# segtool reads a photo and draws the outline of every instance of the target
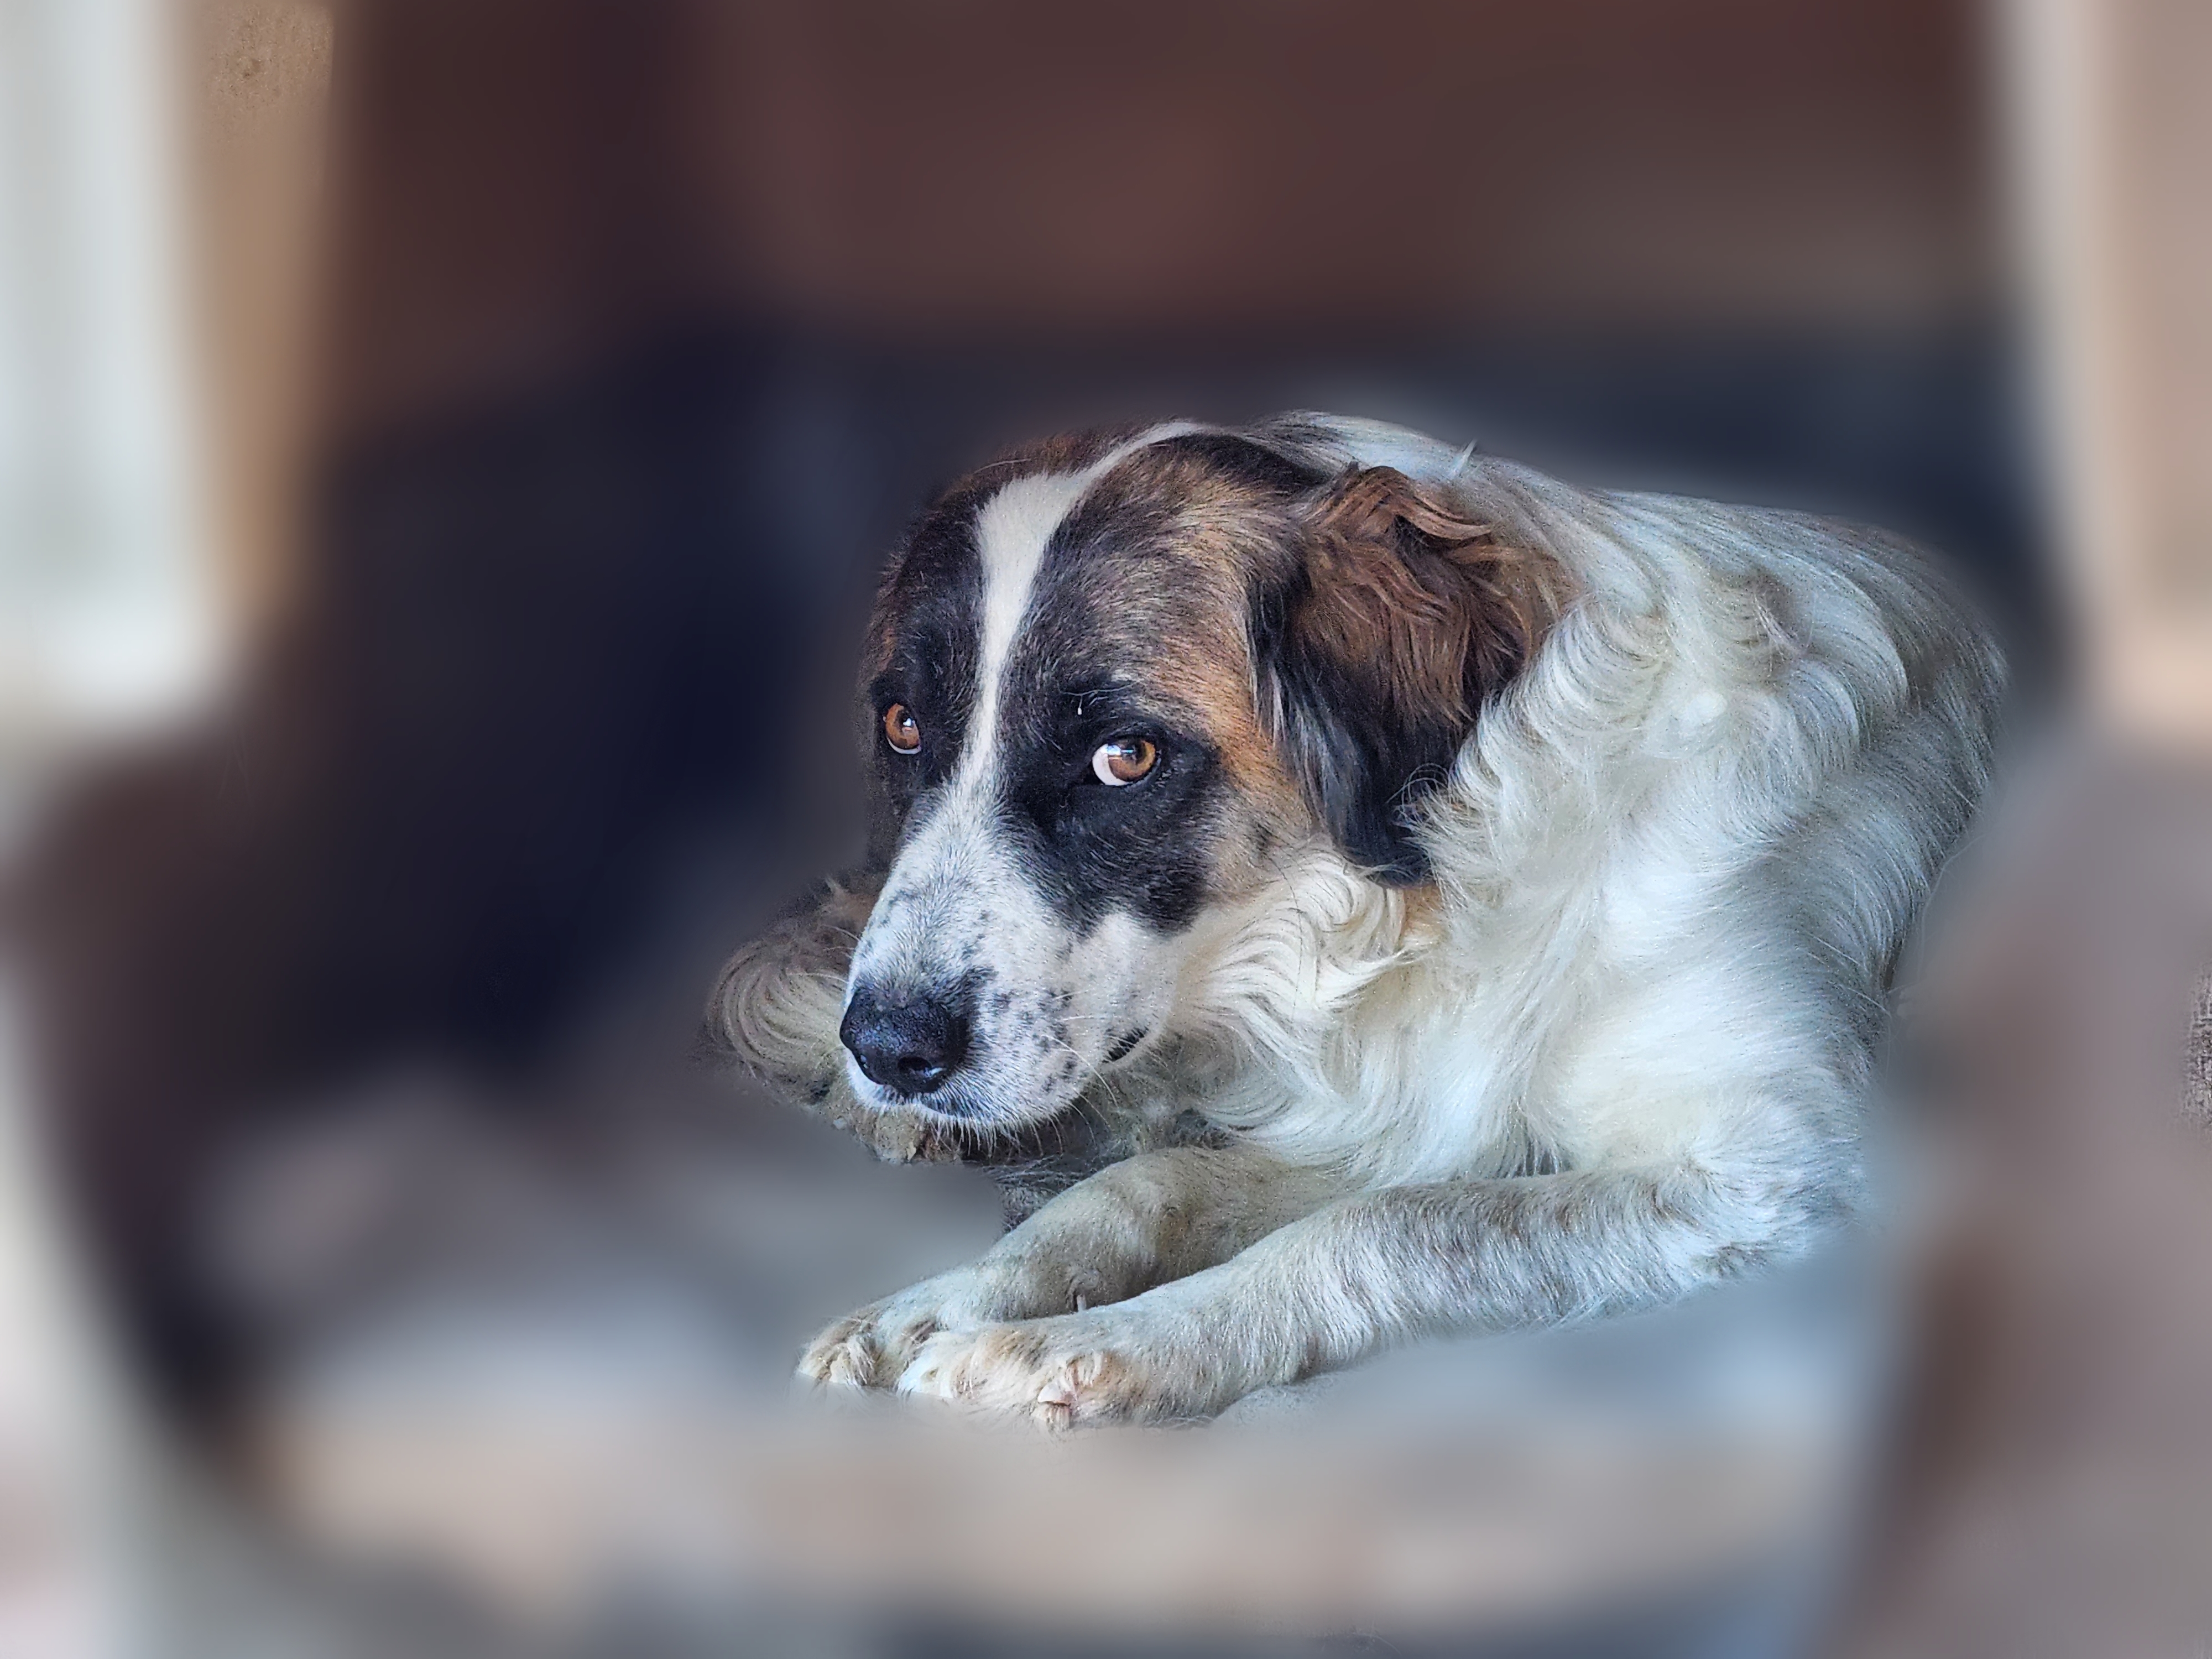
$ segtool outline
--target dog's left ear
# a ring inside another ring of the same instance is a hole
[[[1299,557],[1288,580],[1255,608],[1254,645],[1262,713],[1286,767],[1341,849],[1381,879],[1399,885],[1426,880],[1429,860],[1411,829],[1421,799],[1444,782],[1483,706],[1526,662],[1557,602],[1549,561],[1505,544],[1413,479],[1390,467],[1352,469],[1304,507]]]

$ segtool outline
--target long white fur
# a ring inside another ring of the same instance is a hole
[[[1563,1317],[1660,1298],[1803,1246],[1861,1200],[1860,1143],[1887,966],[1984,783],[2002,667],[1993,644],[1909,550],[1890,539],[1778,512],[1582,490],[1389,427],[1306,416],[1279,441],[1306,459],[1399,467],[1510,541],[1548,550],[1579,592],[1520,679],[1483,717],[1419,830],[1437,879],[1433,902],[1370,882],[1323,838],[1287,851],[1267,889],[1208,915],[1179,942],[1162,1031],[1114,1080],[1193,1107],[1231,1139],[1228,1151],[1149,1153],[1054,1200],[975,1266],[841,1322],[807,1355],[807,1373],[1033,1410],[1048,1420],[1212,1411],[1249,1388],[1349,1360],[1415,1332]],[[1211,1213],[1212,1253],[1167,1236]],[[1082,1293],[1103,1272],[1113,1297]]]

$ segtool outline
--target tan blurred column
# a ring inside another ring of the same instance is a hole
[[[2086,690],[2099,723],[2130,739],[2212,750],[2212,6],[2204,0],[2013,0],[2008,12],[2014,148],[2042,354],[2049,441]]]
[[[314,444],[314,376],[327,108],[335,21],[329,0],[201,0],[196,24],[202,104],[200,214],[195,228],[205,327],[207,386],[216,426],[211,450],[219,574],[228,605],[246,638],[284,605],[296,570],[303,484]]]

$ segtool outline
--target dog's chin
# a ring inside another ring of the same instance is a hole
[[[1018,1133],[1048,1122],[1074,1107],[1079,1093],[1030,1079],[1001,1079],[983,1076],[958,1076],[929,1093],[911,1097],[898,1094],[872,1082],[848,1057],[845,1067],[854,1096],[864,1107],[879,1113],[914,1113],[925,1120],[984,1134]]]

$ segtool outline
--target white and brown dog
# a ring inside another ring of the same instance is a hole
[[[838,1321],[805,1354],[805,1376],[1031,1412],[1045,1423],[1207,1414],[1254,1389],[1343,1365],[1418,1334],[1552,1322],[1650,1304],[1801,1250],[1862,1199],[1861,1141],[1887,976],[1903,934],[1983,788],[2003,671],[1991,637],[1913,551],[1889,537],[1781,512],[1584,491],[1394,428],[1304,415],[1238,430],[1180,423],[1046,443],[969,476],[921,518],[883,582],[866,647],[860,703],[875,794],[871,860],[729,965],[714,1014],[741,1056],[893,1154],[1000,1158],[1034,1211],[985,1256]]]

